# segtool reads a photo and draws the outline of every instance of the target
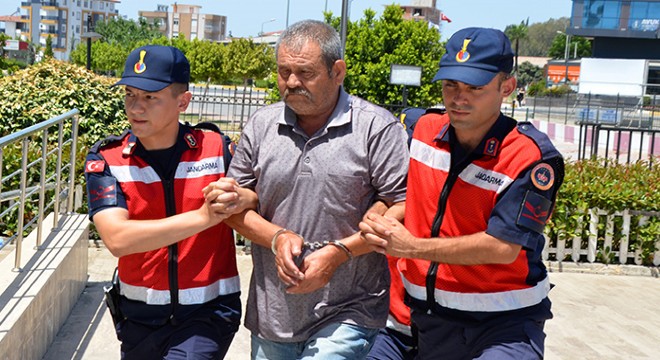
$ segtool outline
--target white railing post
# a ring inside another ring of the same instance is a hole
[[[46,128],[43,132],[42,144],[41,165],[40,174],[39,191],[37,228],[37,232],[36,247],[39,248],[42,242],[42,228],[45,197],[46,170],[47,166],[48,142],[48,129]]]
[[[29,142],[29,138],[22,138],[22,154],[21,171],[20,196],[19,200],[20,204],[18,208],[17,229],[16,248],[14,271],[20,271],[21,250],[22,248],[24,218],[26,194],[27,172],[28,148]]]
[[[598,231],[598,221],[599,223],[598,214],[598,209],[589,209],[590,220],[589,231],[588,245],[587,252],[587,260],[591,263],[595,262],[596,256],[597,247]]]
[[[576,235],[573,237],[571,258],[575,263],[579,262],[581,250],[582,234],[584,231],[583,218],[582,216],[577,219],[576,230]]]
[[[623,212],[622,236],[619,249],[619,264],[626,264],[628,257],[628,249],[630,237],[630,224],[631,218],[629,210],[626,208]]]

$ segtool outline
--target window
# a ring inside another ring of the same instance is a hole
[[[650,31],[654,32],[660,29],[660,3],[658,2],[641,1],[631,2],[630,18],[628,27],[632,30],[637,31]]]
[[[80,33],[80,25],[76,25],[76,30],[75,31],[76,33]]]
[[[593,0],[585,0],[584,4],[583,23],[583,28],[594,29],[619,29],[620,12],[621,6],[621,1]]]

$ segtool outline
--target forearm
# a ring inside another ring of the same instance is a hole
[[[270,248],[273,235],[283,227],[273,224],[262,217],[255,211],[250,209],[238,214],[232,216],[225,220],[225,223],[231,227],[236,231],[254,243],[265,247]],[[292,231],[296,232],[296,229],[291,229]]]
[[[396,256],[423,259],[442,263],[464,265],[497,264],[509,264],[515,260],[520,251],[521,246],[495,238],[483,232],[479,232],[474,234],[450,238],[414,238],[407,241],[408,245],[398,250]]]
[[[381,201],[376,201],[370,208],[365,215],[370,213],[374,213],[394,218],[399,221],[403,221],[405,210],[405,201],[395,203],[391,206],[388,207],[388,205]],[[371,252],[372,250],[368,243],[363,240],[360,236],[360,231],[348,237],[340,240],[351,250],[353,256],[359,256]]]
[[[198,209],[166,218],[154,220],[131,220],[124,209],[115,208],[101,211],[94,216],[94,222],[104,243],[111,253],[117,257],[154,250],[168,246],[198,233],[220,222],[222,218],[211,219]]]

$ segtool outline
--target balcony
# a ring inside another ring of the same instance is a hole
[[[41,1],[41,5],[44,7],[56,7],[58,6],[58,2],[56,1]]]
[[[56,21],[60,19],[58,18],[60,17],[51,15],[47,15],[45,16],[41,16],[41,20],[52,20]]]

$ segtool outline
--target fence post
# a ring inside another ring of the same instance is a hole
[[[581,247],[582,235],[584,229],[583,222],[583,215],[577,218],[576,230],[576,234],[572,240],[572,249],[571,258],[576,264],[580,258]]]
[[[628,256],[628,250],[630,235],[630,226],[631,216],[628,208],[623,211],[622,237],[620,242],[619,253],[619,264],[626,264]]]
[[[20,198],[19,196],[20,205],[18,209],[17,228],[17,234],[15,250],[16,250],[14,271],[21,271],[20,265],[24,230],[24,215],[26,194],[27,170],[29,137],[25,137],[22,141],[22,156],[21,169]]]
[[[592,207],[589,211],[590,220],[587,252],[587,260],[591,263],[595,262],[596,256],[597,247],[598,231],[598,225],[599,221],[598,214],[598,209]]]
[[[36,246],[37,250],[41,245],[42,237],[42,228],[44,208],[45,194],[46,165],[48,149],[48,130],[47,128],[43,131],[41,164],[40,175],[39,194],[38,207],[37,230]]]
[[[70,164],[69,183],[67,205],[67,212],[71,214],[74,210],[75,168],[76,160],[77,144],[78,122],[78,115],[74,115],[72,121],[71,149]]]
[[[566,96],[566,103],[565,116],[565,120],[564,124],[566,125],[568,121],[568,114],[570,94],[571,93],[567,93]]]
[[[548,112],[547,121],[550,122],[550,116],[552,109],[552,97],[548,97]]]
[[[620,93],[617,93],[616,103],[615,110],[615,124],[618,125],[619,125],[617,119],[618,121],[618,115],[620,100]],[[640,124],[641,126],[641,122],[640,120]]]
[[[58,134],[57,153],[56,168],[55,172],[56,176],[55,187],[56,190],[55,195],[55,201],[53,207],[53,229],[58,229],[59,214],[61,190],[61,176],[63,144],[63,122],[58,123]]]

